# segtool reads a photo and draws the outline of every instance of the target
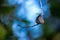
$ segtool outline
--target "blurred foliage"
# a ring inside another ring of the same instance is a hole
[[[54,36],[52,40],[60,40],[60,32],[59,32],[55,35]]]
[[[4,40],[6,36],[7,31],[6,30],[2,24],[0,24],[0,40]]]
[[[8,7],[4,6],[6,7],[0,6],[0,14],[1,14],[5,15],[10,13],[16,8],[13,6],[6,6]]]
[[[50,0],[50,2],[51,8],[50,6],[51,10],[51,13],[52,15],[60,18],[60,1],[58,0]]]
[[[9,6],[7,2],[7,0],[0,0],[0,16],[1,14],[5,15],[11,13],[15,8],[15,6]]]

